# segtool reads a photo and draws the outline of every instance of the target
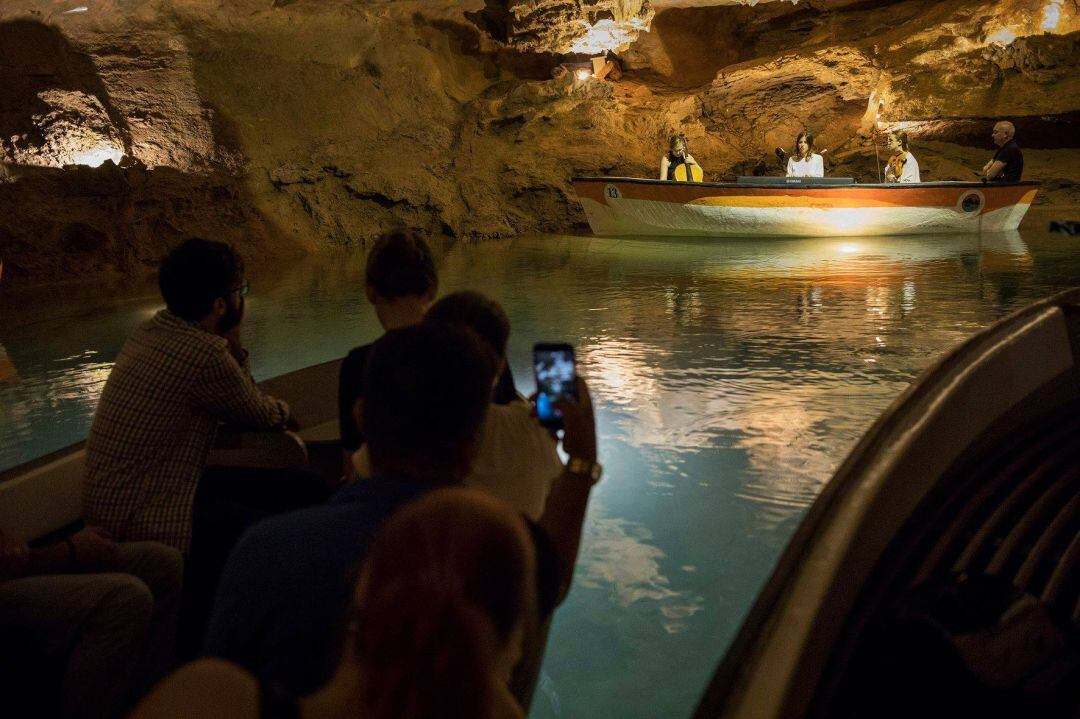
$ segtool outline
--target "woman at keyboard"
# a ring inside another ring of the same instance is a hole
[[[793,154],[788,157],[786,173],[788,177],[824,177],[824,165],[822,156],[814,152],[814,136],[804,130],[797,135]]]

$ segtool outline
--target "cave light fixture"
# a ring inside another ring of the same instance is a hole
[[[79,6],[61,13],[67,15],[76,14],[80,14],[88,12],[89,8],[86,6]]]
[[[576,71],[575,76],[579,81],[584,81],[592,77],[592,73],[588,69],[584,68],[581,68]]]

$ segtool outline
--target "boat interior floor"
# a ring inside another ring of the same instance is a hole
[[[835,644],[808,716],[850,717],[1007,716],[1080,717],[1080,404],[1073,399],[1052,410],[1001,423],[962,456],[906,523],[861,591],[840,641]]]

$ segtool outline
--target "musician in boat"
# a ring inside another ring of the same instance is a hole
[[[814,152],[814,136],[806,131],[801,131],[797,137],[792,155],[788,157],[786,172],[788,177],[824,177],[824,172],[823,156]]]
[[[689,153],[685,136],[681,135],[673,135],[669,142],[669,150],[662,159],[660,170],[660,179],[667,181],[692,182],[701,182],[703,178],[703,170]]]
[[[910,151],[910,144],[908,134],[902,131],[898,131],[889,135],[889,148],[893,153],[887,165],[885,178],[887,183],[917,183],[921,182],[918,162]]]

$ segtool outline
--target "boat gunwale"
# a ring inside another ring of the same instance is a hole
[[[919,183],[859,183],[854,181],[849,184],[824,184],[818,185],[797,183],[749,184],[742,184],[731,182],[680,182],[646,178],[586,176],[571,178],[571,183],[600,183],[609,184],[613,182],[661,186],[665,187],[674,186],[692,188],[738,189],[743,190],[848,190],[855,188],[876,190],[885,189],[891,190],[940,189],[954,188],[959,189],[1007,188],[1014,187],[1039,187],[1043,183],[1033,180],[1024,180],[1013,182],[945,181]]]

